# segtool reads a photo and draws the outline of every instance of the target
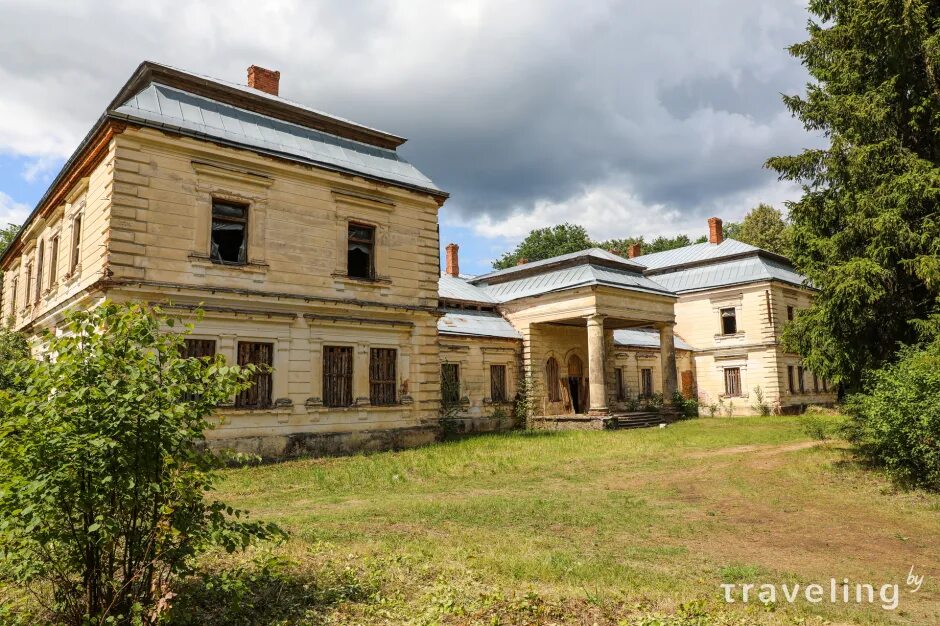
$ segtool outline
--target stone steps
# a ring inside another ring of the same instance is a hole
[[[653,411],[649,412],[635,412],[624,414],[615,415],[616,424],[613,428],[620,429],[628,429],[652,427],[657,427],[662,423],[671,423],[671,418],[658,412]]]

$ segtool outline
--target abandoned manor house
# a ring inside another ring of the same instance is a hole
[[[780,346],[782,328],[814,295],[786,258],[722,236],[721,220],[709,219],[709,241],[646,256],[636,245],[627,259],[596,248],[472,277],[460,274],[458,245],[447,245],[445,271],[441,272],[438,212],[449,196],[396,152],[406,139],[317,111],[278,96],[280,73],[252,65],[246,87],[144,61],[126,83],[62,169],[1,259],[3,323],[22,331],[55,330],[68,310],[93,307],[104,300],[158,303],[169,314],[190,320],[197,309],[204,311],[186,345],[191,356],[222,355],[231,363],[267,365],[249,388],[219,410],[220,426],[206,433],[211,445],[276,457],[412,446],[432,441],[439,431],[442,406],[452,407],[455,422],[464,430],[491,430],[511,425],[515,397],[525,388],[532,427],[599,428],[658,423],[669,416],[675,391],[739,414],[752,413],[758,386],[766,402],[782,413],[835,400],[835,390]]]

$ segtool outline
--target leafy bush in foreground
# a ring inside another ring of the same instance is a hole
[[[142,306],[106,304],[92,311],[75,313],[68,318],[62,337],[46,337],[47,360],[19,359],[1,365],[12,385],[0,391],[0,568],[5,578],[30,591],[50,621],[65,623],[149,624],[155,622],[171,597],[171,584],[192,565],[192,557],[214,544],[232,551],[279,532],[277,528],[243,520],[241,513],[219,502],[205,500],[221,461],[201,446],[208,415],[246,384],[252,369],[226,366],[222,360],[183,358],[184,333],[173,332],[173,322]]]
[[[901,482],[940,491],[940,340],[923,349],[907,348],[901,350],[897,361],[871,373],[866,382],[865,391],[850,397],[847,408],[852,420],[847,429],[847,435],[864,457],[885,469]]]

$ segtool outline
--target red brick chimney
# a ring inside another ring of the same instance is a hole
[[[642,243],[634,243],[629,247],[628,252],[628,257],[631,259],[642,255]]]
[[[717,217],[712,217],[708,219],[709,231],[709,243],[716,244],[721,244],[723,240],[723,231],[722,220]]]
[[[267,69],[256,65],[252,65],[247,69],[248,86],[275,96],[279,95],[279,84],[280,72]]]
[[[451,243],[446,246],[446,273],[451,276],[455,277],[459,277],[459,259],[458,257],[459,247],[456,243]]]

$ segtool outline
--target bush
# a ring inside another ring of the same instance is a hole
[[[771,405],[767,402],[761,387],[758,386],[754,388],[755,404],[751,407],[758,415],[766,417],[771,415]]]
[[[897,361],[869,374],[865,382],[864,391],[849,398],[845,408],[852,418],[845,432],[861,455],[869,461],[885,469],[901,483],[940,491],[940,339],[924,349],[902,348]]]
[[[221,358],[196,359],[183,357],[184,334],[173,330],[174,322],[143,306],[106,303],[92,311],[73,313],[67,318],[63,336],[42,338],[55,360],[19,359],[1,366],[14,385],[0,392],[0,571],[19,586],[30,589],[47,609],[48,621],[67,624],[106,623],[110,624],[155,623],[171,595],[172,584],[192,565],[193,557],[214,544],[231,551],[245,547],[253,539],[280,535],[278,528],[244,520],[243,513],[207,498],[222,461],[203,447],[208,415],[246,385],[253,369],[226,366]]]
[[[699,402],[694,398],[687,398],[677,391],[673,398],[673,403],[676,408],[679,409],[680,413],[683,418],[693,418],[699,416]]]
[[[813,439],[820,441],[826,441],[833,437],[838,432],[838,427],[825,415],[810,411],[808,411],[802,415],[798,419],[802,429],[805,434]]]

